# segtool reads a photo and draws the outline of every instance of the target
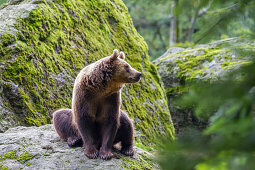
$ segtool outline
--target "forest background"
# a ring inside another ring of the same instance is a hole
[[[206,120],[210,123],[207,128],[201,131],[191,130],[186,131],[184,135],[180,137],[173,143],[166,142],[161,152],[160,164],[163,169],[252,169],[255,167],[254,148],[255,150],[255,130],[254,117],[255,111],[254,107],[255,95],[255,65],[252,61],[250,65],[244,66],[216,81],[204,82],[193,80],[190,83],[190,88],[186,94],[181,97],[178,103],[183,106],[192,109],[197,117],[202,120]],[[223,46],[234,51],[237,55],[249,57],[254,62],[255,14],[255,2],[251,0],[159,0],[155,1],[151,0],[124,0],[133,19],[134,24],[139,33],[143,36],[149,46],[150,60],[154,60],[163,54],[169,47],[182,47],[189,48],[200,44],[209,43],[216,40],[230,39],[230,43],[225,43]],[[239,39],[243,43],[231,43],[231,39]]]
[[[243,37],[254,36],[254,18],[255,14],[254,7],[254,2],[250,0],[175,0],[124,0],[124,1],[128,8],[133,20],[135,26],[138,31],[145,39],[149,47],[149,52],[152,60],[160,56],[170,47],[176,46],[189,47],[199,44],[211,42],[211,41],[223,39],[231,37]]]

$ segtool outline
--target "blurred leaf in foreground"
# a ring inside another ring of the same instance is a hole
[[[193,108],[197,116],[204,119],[209,119],[210,125],[202,132],[197,131],[190,129],[182,136],[173,143],[169,143],[164,146],[159,157],[159,162],[163,170],[164,169],[169,169],[180,170],[190,169],[205,170],[209,169],[216,170],[226,169],[237,170],[246,170],[254,169],[255,165],[255,124],[254,119],[255,107],[255,64],[253,61],[252,63],[241,68],[217,81],[204,83],[198,82],[193,84],[189,92],[180,99],[179,103],[189,108]],[[255,52],[250,52],[251,56]]]

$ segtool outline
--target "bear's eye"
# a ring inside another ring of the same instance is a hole
[[[129,72],[130,70],[128,65],[124,66],[126,71]]]

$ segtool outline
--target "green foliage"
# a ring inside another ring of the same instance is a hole
[[[170,1],[161,0],[157,1],[147,0],[149,1],[137,0],[124,0],[124,2],[127,6],[129,10],[129,12],[132,17],[135,26],[138,32],[143,36],[147,43],[149,47],[149,52],[151,59],[154,59],[164,53],[168,45],[169,37],[168,38],[169,32],[169,18],[168,14],[170,13]]]
[[[6,0],[0,0],[0,6],[8,1]]]
[[[213,0],[212,6],[211,10],[207,12],[207,14],[198,21],[197,26],[199,28],[198,32],[194,35],[195,43],[208,42],[216,39],[220,39],[223,34],[226,37],[234,37],[238,36],[243,37],[254,36],[254,18],[255,14],[253,8],[254,10],[255,2],[252,0],[227,0],[223,1],[219,0]]]
[[[255,165],[255,145],[255,124],[254,120],[255,104],[255,63],[253,62],[229,74],[220,80],[211,82],[196,82],[189,90],[189,92],[180,99],[180,103],[186,107],[193,108],[196,114],[199,118],[209,119],[210,124],[202,133],[194,130],[190,130],[173,143],[165,145],[161,152],[159,159],[162,169],[174,169],[178,170],[193,169],[201,170],[208,169],[229,169],[233,170],[246,169],[253,169]],[[245,52],[249,56],[254,56],[254,51]]]
[[[151,61],[163,54],[169,46],[176,46],[189,47],[199,43],[207,43],[214,40],[218,40],[222,38],[235,37],[243,37],[254,36],[254,23],[255,13],[254,9],[255,5],[255,1],[251,0],[176,0],[166,0],[154,1],[150,0],[146,1],[140,0],[123,0],[127,6],[134,21],[134,24],[138,31],[145,39],[149,46],[149,51],[151,55]],[[169,43],[171,28],[171,20],[175,20],[175,35],[176,42],[172,44]],[[175,6],[171,5],[175,2]]]

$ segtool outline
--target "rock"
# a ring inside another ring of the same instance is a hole
[[[105,161],[99,158],[95,159],[89,159],[84,156],[83,149],[82,147],[72,148],[68,147],[67,143],[60,139],[56,133],[53,126],[51,124],[38,127],[33,126],[31,127],[24,127],[20,126],[13,128],[11,128],[4,133],[1,133],[0,142],[0,168],[15,169],[29,169],[27,170],[36,169],[108,169],[113,169],[114,170],[127,168],[134,165],[149,169],[158,167],[151,162],[142,160],[142,158],[149,160],[152,155],[149,153],[137,147],[135,149],[135,155],[132,157],[127,157],[123,155],[118,152],[115,152],[115,158]]]
[[[238,68],[243,65],[250,63],[249,58],[238,54],[226,48],[220,47],[225,43],[232,43],[232,46],[247,46],[247,42],[243,42],[239,39],[233,38],[231,39],[217,41],[207,44],[201,45],[186,49],[182,48],[171,48],[164,54],[156,60],[152,62],[157,64],[158,70],[164,84],[164,86],[167,92],[168,102],[173,121],[175,126],[176,132],[180,134],[185,128],[189,128],[191,127],[200,129],[206,126],[207,122],[203,122],[197,119],[192,113],[191,109],[185,108],[181,106],[176,104],[176,99],[181,96],[183,92],[187,92],[189,87],[189,82],[196,81],[212,81],[222,79],[226,73]],[[253,46],[255,45],[249,44]]]
[[[114,49],[122,50],[126,55],[126,60],[136,69],[142,72],[143,78],[138,84],[128,85],[122,90],[122,96],[123,102],[122,109],[125,110],[134,121],[139,140],[145,144],[152,144],[159,135],[169,136],[174,139],[174,129],[168,107],[164,88],[154,65],[149,61],[148,48],[142,37],[137,32],[134,27],[130,16],[126,7],[122,1],[118,0],[101,0],[97,1],[81,0],[56,1],[49,0],[45,1],[37,0],[10,0],[8,4],[0,7],[0,21],[1,25],[0,46],[0,73],[0,81],[1,108],[5,108],[14,118],[14,123],[8,123],[10,118],[3,113],[0,114],[4,115],[0,121],[5,123],[0,123],[0,128],[5,130],[18,124],[29,126],[34,125],[39,126],[50,123],[52,113],[59,108],[71,108],[72,89],[74,81],[79,71],[87,65],[103,57],[111,54]]]
[[[159,63],[161,59],[166,57],[171,54],[177,53],[185,50],[185,48],[177,47],[172,47],[170,48],[162,55],[153,61],[153,63]]]
[[[12,34],[16,34],[14,33],[18,30],[15,28],[15,24],[19,18],[26,18],[28,17],[30,12],[38,6],[36,4],[32,4],[28,2],[29,3],[25,4],[13,5],[18,3],[18,1],[11,1],[10,0],[9,5],[1,7],[0,8],[0,35],[7,33]],[[22,0],[18,0],[20,1]]]
[[[14,114],[13,110],[9,110],[11,109],[7,107],[3,104],[4,102],[1,96],[0,97],[0,132],[4,132],[5,131],[10,127],[12,126],[12,127],[20,125],[20,121],[17,115],[15,114]]]

